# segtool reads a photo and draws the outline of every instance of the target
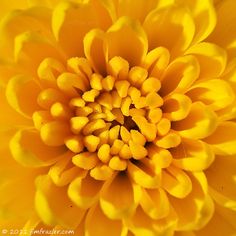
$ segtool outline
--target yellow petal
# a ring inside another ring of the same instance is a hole
[[[88,209],[98,201],[100,196],[100,192],[105,182],[96,180],[89,175],[90,174],[86,174],[83,176],[78,177],[71,182],[68,189],[68,195],[71,200],[80,208],[84,209]]]
[[[97,164],[95,168],[93,168],[90,172],[91,177],[92,177],[97,180],[107,180],[112,178],[110,177],[112,177],[114,173],[113,169],[112,169],[108,166],[107,165]]]
[[[217,45],[210,43],[203,42],[198,44],[194,45],[187,50],[186,54],[190,54],[195,56],[197,59],[200,65],[200,77],[217,77],[221,75],[225,69],[227,60],[227,55],[225,51]]]
[[[196,236],[204,236],[213,235],[217,236],[226,235],[234,235],[236,231],[235,219],[236,219],[235,211],[231,211],[225,208],[224,208],[217,206],[213,215],[213,216],[210,221],[202,230],[196,231]]]
[[[58,224],[66,228],[73,228],[77,226],[80,222],[85,214],[84,210],[80,209],[72,202],[70,200],[67,195],[67,187],[58,187],[54,185],[50,179],[50,177],[46,175],[41,175],[36,180],[36,187],[35,204],[36,210],[39,216],[44,223],[48,225],[54,226]],[[56,199],[55,196],[59,196]]]
[[[52,35],[50,27],[51,13],[50,9],[39,7],[29,8],[22,10],[18,10],[24,8],[22,4],[12,11],[5,13],[9,13],[2,19],[0,28],[1,40],[0,44],[1,52],[5,53],[3,55],[10,59],[14,59],[14,40],[16,36],[21,34],[27,31],[35,32],[36,34],[40,33],[41,37],[44,37],[48,39],[52,42]],[[16,2],[7,4],[13,8],[16,3],[15,3]],[[5,7],[1,8],[2,9]]]
[[[216,9],[217,13],[217,23],[215,29],[211,35],[210,36],[208,40],[209,41],[213,42],[227,49],[230,59],[234,57],[235,57],[235,46],[236,48],[235,41],[235,32],[236,34],[235,28],[233,22],[235,22],[236,18],[235,19],[235,14],[233,13],[236,6],[236,4],[234,0],[227,0],[223,1],[219,1],[221,2],[218,4]]]
[[[95,71],[101,74],[105,75],[106,71],[106,55],[104,49],[104,45],[105,33],[102,31],[98,29],[94,29],[85,35],[84,40],[84,49],[85,55],[92,65]]]
[[[178,199],[173,197],[169,197],[170,203],[173,207],[178,217],[178,223],[176,228],[177,230],[188,231],[197,229],[201,227],[205,226],[211,217],[214,211],[214,205],[207,195],[207,182],[206,178],[202,172],[198,172],[194,173],[188,173],[189,178],[192,184],[192,191],[183,199]]]
[[[132,117],[132,120],[136,123],[144,137],[148,140],[146,141],[153,141],[155,138],[157,134],[156,130],[156,126],[154,124],[150,123],[148,123],[146,119],[144,117],[140,116],[136,116]]]
[[[139,206],[136,211],[136,212],[132,218],[126,219],[126,223],[131,232],[136,236],[144,236],[142,235],[149,236],[154,236],[158,235],[159,236],[170,236],[174,234],[174,230],[176,226],[176,218],[172,210],[165,220],[159,219],[161,220],[156,220],[149,217],[140,206]]]
[[[174,5],[172,6],[160,9],[159,8],[149,13],[144,22],[144,28],[148,36],[149,46],[150,49],[153,49],[159,46],[163,46],[167,48],[171,53],[172,58],[179,54],[181,52],[188,48],[188,47],[192,41],[195,31],[195,27],[193,19],[191,15],[184,7]]]
[[[170,152],[168,150],[160,148],[152,144],[147,147],[148,152],[148,156],[151,160],[151,164],[152,162],[154,166],[158,168],[165,168],[169,166],[171,164],[172,160],[172,156]]]
[[[173,160],[173,164],[177,167],[183,169],[187,171],[199,171],[203,170],[207,168],[211,165],[215,158],[213,157],[215,157],[214,153],[209,145],[199,140],[186,140],[184,139],[179,146],[174,149],[171,150],[172,155],[174,159]]]
[[[132,154],[132,156],[133,158],[138,160],[146,157],[147,155],[147,151],[145,147],[139,144],[132,141],[129,141],[129,144],[130,150]]]
[[[232,104],[235,98],[234,92],[230,86],[226,81],[217,79],[211,79],[213,80],[209,80],[201,82],[191,87],[190,91],[186,94],[190,97],[193,102],[198,101],[200,101],[204,103],[208,106],[213,110],[219,110],[224,108]]]
[[[11,129],[14,127],[21,125],[32,126],[32,121],[24,116],[23,116],[10,106],[9,107],[9,103],[5,94],[5,88],[0,88],[0,100],[1,108],[3,111],[0,117],[0,130],[4,129],[8,127]]]
[[[43,108],[47,110],[49,110],[52,105],[57,102],[65,103],[69,100],[68,99],[63,93],[56,89],[52,88],[47,88],[49,89],[42,90],[39,94],[37,98],[37,103]]]
[[[54,58],[45,58],[40,64],[38,68],[37,73],[40,79],[40,83],[41,83],[46,87],[56,87],[56,82],[57,76],[65,71],[65,68],[63,64],[59,61]]]
[[[81,136],[77,135],[78,136],[70,136],[65,139],[65,143],[66,147],[74,153],[81,153],[79,152],[83,151],[84,147],[83,140]]]
[[[164,104],[162,108],[163,110],[164,116],[173,121],[177,121],[186,118],[186,117],[190,111],[191,105],[191,99],[187,96],[183,94],[173,93],[165,99]]]
[[[210,188],[210,194],[211,194],[213,198],[218,204],[235,211],[236,209],[236,198],[235,179],[235,155],[231,156],[217,156],[215,160],[211,166],[210,166],[206,172],[206,177],[207,177]],[[214,174],[217,173],[217,175]]]
[[[98,153],[98,157],[102,162],[107,163],[110,159],[111,158],[110,151],[110,146],[107,144],[102,144],[99,148]]]
[[[85,226],[85,236],[101,236],[108,235],[117,236],[121,236],[122,234],[123,223],[119,220],[112,220],[108,218],[107,217],[103,212],[99,205],[96,205],[90,209],[86,217]]]
[[[164,190],[160,188],[161,189],[155,189],[151,190],[149,189],[147,190],[143,189],[143,193],[142,198],[140,204],[147,215],[153,219],[160,219],[166,217],[169,213],[170,207],[169,203],[168,198]]]
[[[181,143],[181,139],[180,135],[172,130],[170,130],[170,132],[164,136],[162,137],[158,137],[154,140],[154,144],[158,146],[159,147],[167,149],[176,147]]]
[[[72,157],[74,154],[70,152],[66,152],[64,155],[60,156],[60,160],[57,161],[50,169],[48,173],[48,174],[51,178],[54,184],[58,186],[64,186],[69,184],[75,177],[83,174],[83,170],[73,165],[71,161]]]
[[[78,96],[78,93],[76,89],[77,89],[83,92],[87,91],[88,87],[88,82],[86,78],[80,77],[77,75],[73,73],[66,72],[61,74],[60,74],[57,79],[57,84],[60,89],[68,95],[72,97]]]
[[[20,75],[12,78],[8,83],[6,91],[6,94],[8,102],[16,111],[23,115],[30,116],[32,115],[35,110],[39,109],[39,107],[37,103],[37,97],[40,91],[40,87],[34,79],[24,76],[20,76]]]
[[[89,170],[93,168],[97,165],[98,162],[98,158],[96,154],[97,153],[83,152],[79,154],[78,154],[73,157],[72,162],[77,166],[86,170]]]
[[[183,171],[173,166],[171,166],[169,167],[163,171],[162,176],[162,187],[169,193],[173,196],[177,198],[184,198],[190,193],[192,189],[192,185],[191,180],[187,174]]]
[[[83,56],[83,39],[86,33],[93,28],[97,28],[106,29],[110,23],[110,17],[108,13],[105,9],[101,4],[97,3],[97,8],[92,5],[94,4],[80,1],[81,2],[60,2],[56,7],[53,12],[52,19],[52,29],[55,36],[59,43],[65,51],[69,57],[74,56]],[[86,24],[83,23],[86,22]]]
[[[83,116],[75,116],[77,117],[72,117],[70,121],[71,125],[71,127],[72,131],[76,134],[79,134],[81,131],[89,121],[89,119],[87,117]]]
[[[220,123],[216,130],[215,131],[211,136],[207,137],[204,141],[211,145],[215,153],[221,155],[232,155],[236,154],[236,137],[235,139],[236,131],[236,126],[235,122],[230,121],[227,121]]]
[[[201,139],[211,135],[215,130],[217,126],[217,117],[215,113],[210,109],[200,102],[197,102],[192,104],[190,112],[187,117],[183,120],[175,122],[172,127],[175,131],[176,129],[180,135],[185,138],[196,139]]]
[[[162,47],[158,47],[148,52],[142,64],[144,68],[148,70],[150,76],[152,76],[156,78],[159,78],[167,66],[169,62],[170,56],[169,52],[166,48]]]
[[[21,130],[17,132],[11,140],[10,142],[10,146],[11,152],[15,160],[17,161],[21,164],[25,166],[45,166],[50,165],[56,162],[60,155],[62,155],[65,151],[64,147],[56,148],[58,147],[50,147],[44,144],[41,139],[39,135],[38,131],[31,129],[24,129],[26,130]]]
[[[0,151],[0,155],[1,163],[0,170],[1,174],[0,187],[1,194],[0,199],[0,222],[0,227],[8,229],[16,227],[22,228],[23,226],[29,219],[34,213],[34,206],[35,182],[35,177],[42,173],[42,169],[33,169],[25,167],[15,161],[12,157],[8,149],[8,148],[1,146]],[[22,192],[28,193],[23,195]]]
[[[107,42],[108,58],[110,59],[115,56],[120,56],[128,61],[132,65],[139,65],[143,59],[147,52],[148,46],[146,35],[141,26],[138,22],[131,19],[127,17],[122,17],[117,20],[107,32],[106,36]],[[126,37],[124,38],[124,34]]]
[[[160,172],[158,173],[155,171],[153,166],[150,162],[148,165],[144,163],[138,163],[138,165],[136,165],[130,162],[129,164],[128,162],[128,171],[129,175],[133,180],[134,182],[143,187],[152,189],[155,188],[159,188],[161,179]]]
[[[100,142],[100,141],[99,137],[92,135],[87,135],[89,136],[85,136],[83,140],[84,142],[85,147],[86,147],[89,152],[95,152]]]
[[[159,136],[164,136],[170,131],[171,125],[170,120],[166,118],[163,118],[158,122],[157,127],[157,132]]]
[[[107,68],[108,73],[114,77],[118,79],[116,80],[122,80],[127,78],[129,70],[129,62],[123,58],[118,56],[116,56],[109,60]]]
[[[67,123],[62,121],[53,121],[43,125],[40,131],[40,135],[42,140],[46,145],[51,146],[59,146],[64,145],[65,141],[67,137],[70,133],[69,127]]]
[[[127,161],[122,159],[118,156],[114,156],[110,159],[109,163],[109,167],[113,169],[113,170],[122,171],[126,170],[127,166]]]
[[[160,93],[163,97],[168,94],[174,91],[174,92],[181,93],[185,92],[197,79],[199,76],[200,71],[199,64],[195,57],[188,55],[190,56],[186,56],[180,57],[176,59],[170,64],[169,65],[163,74],[161,78],[161,82],[162,86],[161,85]]]
[[[136,208],[141,196],[141,191],[139,186],[132,183],[129,179],[129,177],[124,174],[120,173],[122,174],[119,174],[113,179],[111,183],[107,188],[102,194],[100,200],[100,204],[102,209],[104,213],[108,218],[115,219],[121,219],[125,217],[128,217],[133,214]]]
[[[50,41],[39,34],[29,31],[27,31],[20,34],[15,37],[14,46],[14,55],[15,61],[19,63],[21,66],[25,66],[27,70],[28,69],[34,71],[38,66],[44,58],[51,57],[61,59],[63,59],[59,52]]]
[[[213,30],[215,27],[217,19],[216,13],[214,7],[211,0],[199,1],[183,0],[178,1],[180,2],[187,5],[190,9],[192,13],[196,29],[195,30],[195,34],[193,42],[193,44],[195,44],[199,42],[204,40]]]

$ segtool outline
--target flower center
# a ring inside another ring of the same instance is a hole
[[[118,65],[125,64],[125,60],[119,57],[111,59],[109,72],[105,77],[97,72],[93,71],[87,60],[83,58],[72,58],[68,60],[67,70],[58,62],[51,59],[47,59],[40,64],[39,71],[39,76],[46,88],[38,95],[38,104],[44,109],[34,113],[33,118],[35,127],[40,130],[41,138],[47,145],[54,146],[64,145],[75,154],[73,160],[74,164],[85,169],[92,169],[98,165],[106,166],[114,170],[122,171],[126,169],[128,160],[140,160],[148,156],[148,153],[153,150],[152,143],[164,142],[165,149],[169,140],[163,141],[163,137],[169,132],[171,127],[170,121],[162,116],[162,111],[160,107],[163,105],[163,100],[158,94],[161,84],[158,78],[149,77],[147,70],[141,67],[133,67],[127,70],[124,66],[117,71]],[[148,146],[150,150],[146,148]]]

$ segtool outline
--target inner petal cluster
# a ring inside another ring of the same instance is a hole
[[[66,70],[60,62],[50,58],[45,59],[40,65],[37,72],[44,87],[38,96],[37,101],[42,109],[33,113],[33,119],[35,126],[40,132],[40,136],[44,143],[50,146],[58,146],[65,145],[67,149],[75,154],[72,160],[75,165],[79,167],[90,171],[90,175],[96,179],[103,180],[109,178],[113,171],[125,171],[129,162],[133,162],[154,156],[158,148],[171,148],[179,145],[180,141],[180,137],[171,130],[171,123],[169,119],[163,116],[161,107],[164,103],[162,98],[158,93],[161,87],[160,79],[150,76],[145,68],[139,66],[135,66],[130,68],[128,62],[124,59],[120,57],[114,57],[108,63],[106,75],[102,75],[93,70],[86,58],[72,58],[68,60]],[[118,72],[116,68],[120,68]]]

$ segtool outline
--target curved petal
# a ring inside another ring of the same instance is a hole
[[[200,101],[211,108],[211,109],[216,111],[224,108],[232,104],[235,99],[235,95],[234,92],[228,82],[223,80],[217,79],[210,79],[212,80],[208,80],[197,83],[190,88],[186,95],[190,97],[193,102]]]
[[[236,91],[236,60],[235,60],[230,63],[228,63],[229,65],[227,69],[223,75],[222,78],[224,80],[228,83],[229,83],[231,88],[233,89],[235,95]],[[217,112],[220,119],[221,120],[225,121],[226,120],[232,120],[236,118],[236,99],[232,104],[225,108]]]
[[[93,29],[86,34],[84,38],[84,49],[85,55],[93,67],[94,70],[99,73],[105,75],[106,73],[106,57],[104,47],[105,33],[99,29]]]
[[[187,5],[190,9],[193,15],[193,17],[196,29],[195,30],[195,35],[192,44],[195,44],[199,42],[204,40],[214,29],[216,24],[217,18],[215,10],[214,5],[211,0],[206,0],[202,1],[196,0],[181,0],[176,2],[181,2]]]
[[[194,45],[187,50],[186,55],[189,54],[194,55],[197,59],[200,65],[200,76],[201,78],[208,77],[217,77],[221,75],[224,71],[226,67],[227,60],[227,56],[226,51],[215,44],[204,42]]]
[[[231,211],[228,209],[217,206],[214,214],[210,221],[202,230],[198,231],[195,232],[196,236],[207,236],[212,235],[216,236],[229,235],[234,235],[236,231],[236,227],[235,222],[236,216],[235,211]]]
[[[7,147],[3,148],[1,145],[0,152],[0,159],[1,163],[0,168],[0,193],[1,191],[0,200],[0,225],[1,229],[6,228],[8,229],[16,227],[16,228],[20,229],[34,213],[34,195],[35,191],[34,182],[37,175],[41,174],[45,170],[39,169],[35,170],[28,168],[24,167],[15,161],[12,157]],[[21,194],[24,192],[26,194]]]
[[[65,151],[64,147],[57,148],[51,147],[48,146],[43,143],[39,135],[38,131],[31,129],[24,129],[26,130],[21,130],[16,133],[12,138],[10,142],[10,148],[12,155],[16,161],[20,163],[21,165],[30,167],[47,166],[53,164]]]
[[[236,211],[236,190],[235,186],[236,182],[235,177],[235,172],[236,164],[235,155],[233,156],[217,156],[215,160],[211,166],[206,170],[206,177],[207,177],[210,188],[210,193],[211,195],[218,204],[230,209]]]
[[[162,236],[171,236],[174,234],[174,230],[176,226],[176,216],[172,208],[169,214],[165,219],[155,220],[150,218],[143,210],[140,206],[139,206],[136,211],[132,218],[126,219],[125,223],[126,223],[130,231],[136,236],[144,236],[142,235],[149,236],[157,236],[155,235]]]
[[[174,93],[165,98],[163,107],[162,108],[164,117],[166,117],[171,120],[174,121],[176,121],[184,119],[189,114],[191,107],[191,103],[192,105],[191,99],[187,96],[183,94],[178,93]]]
[[[170,209],[169,200],[168,202],[168,197],[164,190],[160,188],[161,189],[152,189],[154,190],[143,189],[143,192],[140,204],[146,214],[153,219],[158,220],[156,219],[161,219],[168,216]]]
[[[66,136],[67,138],[70,134],[70,131],[69,126],[66,122],[60,121],[52,121],[45,124],[44,124],[40,130],[40,136],[45,145],[53,147],[63,146],[65,142]]]
[[[5,111],[1,113],[0,120],[0,131],[5,130],[9,128],[10,129],[16,128],[18,126],[32,126],[32,121],[24,116],[23,116],[10,106],[7,100],[5,93],[5,88],[0,88],[0,98],[1,110]]]
[[[161,80],[162,86],[160,90],[160,95],[164,96],[172,92],[183,93],[197,80],[199,76],[200,70],[199,64],[195,57],[188,55],[190,56],[185,56],[177,58],[167,67],[160,80]]]
[[[206,107],[203,103],[199,102],[196,102],[192,104],[191,109],[187,117],[183,120],[174,122],[172,128],[177,131],[182,137],[192,139],[201,139],[210,136],[216,129],[218,121],[217,118],[216,114],[210,109]]]
[[[35,204],[36,210],[39,216],[44,223],[48,225],[54,226],[58,224],[64,227],[72,229],[78,225],[82,219],[85,213],[85,211],[78,208],[75,204],[71,202],[67,195],[67,187],[58,187],[53,184],[49,176],[45,175],[41,175],[36,180],[36,187]]]
[[[59,52],[51,42],[46,38],[37,33],[29,31],[27,31],[20,34],[19,34],[15,37],[14,46],[14,56],[15,60],[18,64],[26,69],[31,70],[33,74],[34,73],[43,59],[49,57],[60,59],[63,59]]]
[[[68,190],[68,195],[69,197],[79,208],[86,209],[90,208],[94,203],[98,202],[100,195],[101,190],[104,184],[104,181],[102,181],[96,180],[89,175],[89,173],[84,173],[79,177],[75,178],[70,184]]]
[[[6,95],[8,103],[11,105],[13,109],[14,109],[21,114],[26,116],[27,117],[31,117],[34,111],[38,109],[39,110],[40,108],[37,103],[37,97],[41,89],[37,82],[32,78],[25,76],[23,76],[19,75],[19,76],[12,77],[8,83],[6,90]]]
[[[208,168],[211,165],[215,158],[214,152],[213,151],[209,145],[199,140],[189,140],[183,139],[180,145],[177,147],[171,150],[171,153],[173,157],[173,164],[177,167],[183,169],[187,171],[201,171]]]
[[[207,137],[204,141],[211,145],[215,153],[221,155],[232,155],[236,154],[236,126],[235,122],[231,121],[226,121],[221,123],[220,123],[215,132],[210,135],[212,136]]]
[[[50,27],[51,15],[51,10],[43,7],[35,7],[22,10],[15,10],[21,8],[17,8],[7,14],[2,20],[0,26],[1,41],[0,42],[1,53],[5,53],[3,55],[12,60],[14,56],[14,40],[16,36],[25,32],[30,31],[38,34],[42,37],[47,38],[50,42],[54,42]]]
[[[191,180],[187,174],[183,171],[173,166],[171,166],[163,170],[162,177],[162,186],[168,193],[176,198],[180,198],[180,199],[184,198],[191,192],[192,188],[192,184]]]
[[[141,190],[139,186],[132,183],[127,175],[120,173],[122,174],[117,174],[101,195],[100,200],[100,204],[101,208],[106,216],[111,219],[120,219],[128,217],[133,214],[136,208],[141,197]]]
[[[112,220],[108,218],[107,217],[103,212],[99,205],[96,205],[90,209],[87,215],[85,223],[85,236],[102,236],[107,235],[118,236],[122,236],[123,226],[122,221],[118,220]]]
[[[236,54],[236,44],[235,37],[236,31],[234,23],[236,21],[236,17],[234,13],[234,12],[236,8],[236,2],[233,0],[223,0],[225,1],[220,1],[216,8],[217,14],[217,23],[215,29],[208,39],[208,41],[214,42],[215,43],[227,49],[230,59],[232,59]]]
[[[128,61],[131,66],[138,66],[143,60],[147,52],[148,48],[148,42],[144,31],[139,22],[131,19],[127,17],[121,17],[109,28],[106,34],[106,44],[108,56],[109,61],[112,57],[119,56],[123,58]]]
[[[50,168],[48,174],[51,178],[54,184],[58,186],[64,186],[69,184],[75,178],[83,173],[83,170],[73,165],[71,160],[74,153],[68,151],[65,154],[61,155],[59,160],[51,167]]]
[[[59,61],[54,58],[48,57],[50,58],[45,58],[39,65],[37,70],[37,74],[40,80],[40,84],[42,84],[45,88],[52,87],[56,87],[56,80],[58,75],[62,73],[66,70],[63,64]]]
[[[13,77],[14,75],[24,73],[22,70],[22,68],[17,65],[12,61],[10,62],[8,57],[4,57],[4,59],[2,54],[0,57],[0,79],[1,77],[0,84],[0,89],[1,89],[5,88],[9,79]],[[0,50],[1,52],[1,48]]]
[[[161,178],[161,174],[160,170],[152,170],[155,168],[151,165],[150,167],[150,163],[147,164],[140,161],[138,164],[134,164],[130,162],[128,164],[128,173],[130,177],[131,178],[132,178],[135,183],[145,188],[151,188],[149,189],[157,188],[160,186]]]
[[[80,3],[76,2],[70,2],[66,1],[64,2],[60,2],[56,7],[53,12],[52,19],[52,29],[55,36],[61,46],[69,57],[76,56],[83,56],[83,39],[86,33],[93,28],[100,28],[104,30],[111,24],[111,20],[109,15],[105,8],[100,4],[97,3],[97,7],[93,7],[93,3],[84,2],[80,1]]]
[[[96,153],[88,152],[81,152],[73,157],[72,162],[77,166],[83,169],[88,170],[93,169],[95,166],[96,168],[99,161],[98,157]]]
[[[207,181],[205,175],[201,172],[197,172],[195,173],[189,174],[189,178],[190,178],[193,186],[192,190],[188,196],[183,199],[179,199],[171,197],[169,198],[170,202],[174,209],[178,217],[178,224],[176,229],[184,231],[194,230],[204,226],[208,222],[212,215],[214,210],[214,205],[209,197],[207,197]]]
[[[188,48],[192,41],[195,31],[195,27],[193,19],[191,15],[187,9],[180,6],[173,5],[162,9],[157,8],[157,9],[149,13],[144,22],[144,28],[148,36],[149,46],[150,49],[153,49],[159,46],[163,46],[167,48],[170,52],[173,59],[182,52]]]
[[[166,48],[162,47],[158,47],[148,52],[148,53],[145,57],[143,62],[142,65],[149,73],[148,73],[150,78],[152,75],[153,77],[160,78],[162,74],[166,68],[169,63],[170,58],[170,54],[168,50]]]
[[[78,95],[78,91],[75,89],[77,89],[83,92],[87,91],[89,87],[88,86],[88,82],[85,76],[80,76],[76,74],[68,72],[63,72],[65,73],[60,74],[57,79],[57,84],[60,89],[67,95],[73,97],[79,96]]]

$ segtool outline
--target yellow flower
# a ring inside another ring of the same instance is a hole
[[[70,1],[48,0],[32,0],[26,1],[2,0],[0,34],[0,102],[1,106],[0,185],[0,229],[22,229],[30,235],[33,231],[41,228],[51,230],[74,229],[75,235],[96,236],[138,236],[233,235],[236,231],[236,189],[235,185],[236,167],[236,55],[235,0],[77,0]]]

